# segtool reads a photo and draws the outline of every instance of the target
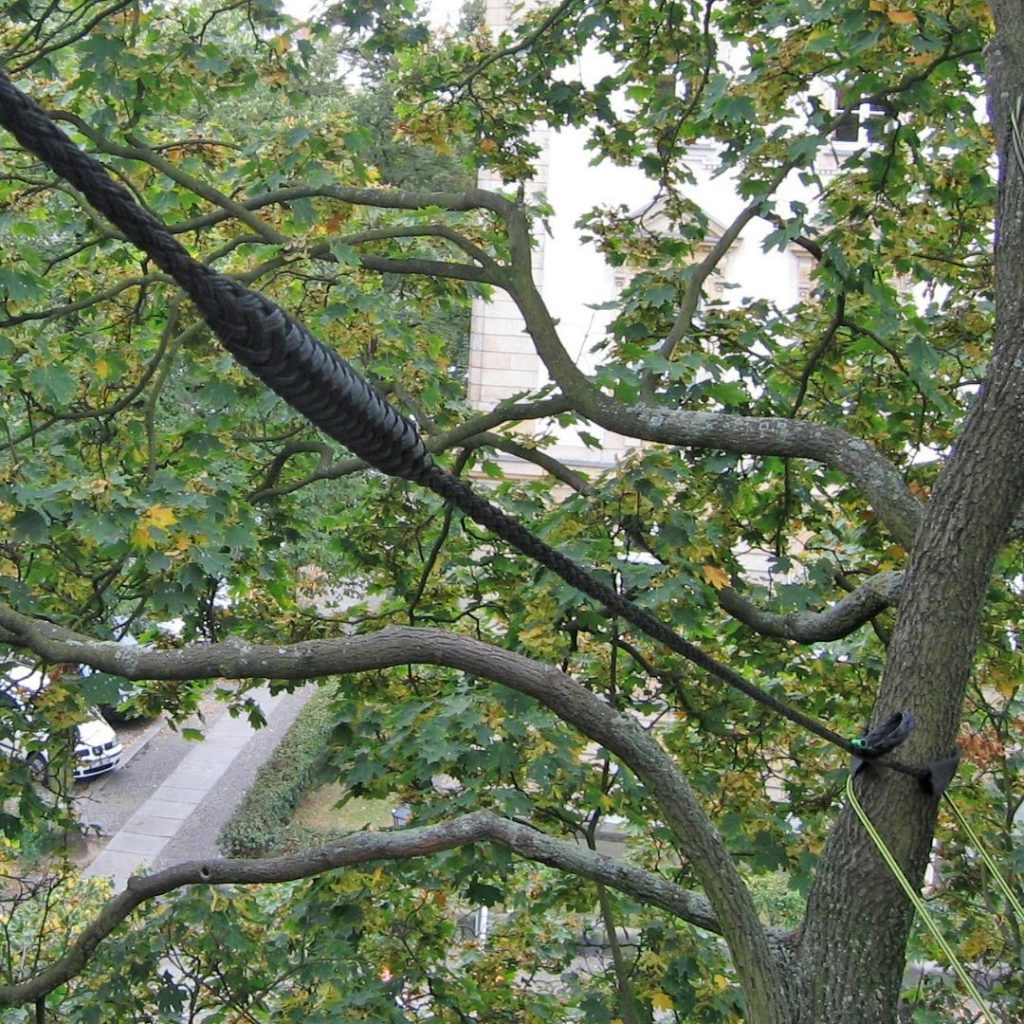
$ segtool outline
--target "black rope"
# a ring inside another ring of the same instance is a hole
[[[853,742],[759,687],[690,642],[530,532],[522,524],[474,492],[464,481],[451,475],[434,462],[413,423],[401,415],[355,369],[273,301],[193,259],[157,218],[144,209],[95,159],[82,152],[44,112],[0,71],[0,121],[21,144],[83,193],[90,202],[186,291],[223,345],[241,363],[309,421],[381,472],[425,485],[506,542],[706,672],[770,710],[851,754],[859,753]]]

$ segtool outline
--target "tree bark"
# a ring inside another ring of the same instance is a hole
[[[1024,90],[1024,28],[1018,2],[995,0],[996,35],[988,53],[988,86],[999,157],[999,192],[995,249],[997,304],[995,344],[987,377],[954,450],[939,479],[913,548],[875,714],[876,721],[905,708],[917,715],[918,727],[900,753],[903,760],[926,763],[949,755],[954,748],[991,570],[1024,495],[1024,332],[1024,188],[1024,172],[1013,145],[1010,113]],[[913,910],[856,818],[847,807],[830,837],[810,898],[799,948],[799,1002],[794,1019],[799,1024],[894,1024]],[[858,788],[867,811],[913,884],[919,886],[929,857],[938,798],[923,794],[913,780],[873,769],[861,777]]]

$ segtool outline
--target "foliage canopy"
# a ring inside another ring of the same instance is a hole
[[[847,736],[903,707],[920,721],[904,759],[919,764],[962,750],[957,794],[1016,882],[1020,875],[1020,548],[1024,383],[1020,348],[1021,244],[1009,212],[1021,201],[1020,128],[1001,97],[1024,93],[1024,49],[1011,0],[995,2],[594,0],[536,4],[496,35],[470,10],[457,31],[431,35],[412,3],[342,0],[301,28],[266,0],[224,6],[87,0],[71,10],[20,0],[0,14],[5,69],[205,262],[270,295],[353,363],[417,424],[440,461],[483,482],[502,507],[720,660]],[[410,854],[404,830],[338,845],[339,871],[251,891],[228,864],[219,887],[144,906],[54,985],[37,979],[69,952],[28,899],[7,923],[0,1006],[46,999],[55,1019],[372,1020],[486,1020],[895,1021],[906,955],[923,964],[937,956],[843,802],[846,757],[704,676],[405,482],[383,479],[328,443],[222,352],[175,286],[70,188],[5,138],[0,155],[0,641],[52,665],[73,660],[102,671],[59,688],[66,704],[102,699],[114,675],[150,680],[146,699],[185,712],[196,692],[181,680],[341,678],[328,769],[354,795],[407,801],[423,840]],[[628,279],[590,364],[573,360],[535,280],[534,248],[553,212],[529,185],[544,154],[539,128],[579,133],[595,164],[639,168],[670,231],[653,232],[625,199],[587,212],[584,235]],[[942,863],[933,894],[972,968],[989,975],[992,1012],[1010,1022],[1020,1013],[1020,925],[991,903],[972,853],[910,779],[880,770],[863,778],[865,802],[902,863],[921,881],[937,822]],[[505,293],[515,302],[549,382],[489,411],[467,400],[469,303]],[[809,288],[795,305],[711,288],[733,242],[767,224],[763,245],[806,261]],[[588,445],[597,427],[637,442],[621,464],[589,476],[557,459],[557,441],[573,431]],[[695,151],[735,185],[736,214],[716,235],[696,197]],[[5,832],[14,840],[47,808],[19,765],[4,764]],[[902,998],[921,1022],[963,1012],[941,971]],[[458,915],[484,905],[501,921],[485,945],[459,941]],[[611,831],[625,842],[627,869],[594,853]],[[146,642],[128,669],[110,642],[130,635]],[[83,921],[108,912],[94,891],[80,896]],[[597,930],[607,955],[584,957],[579,937]],[[478,168],[503,182],[499,197],[473,186]]]

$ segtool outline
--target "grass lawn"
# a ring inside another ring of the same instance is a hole
[[[350,797],[341,807],[336,806],[345,796],[344,788],[336,783],[330,783],[308,793],[301,800],[292,819],[295,824],[319,830],[357,831],[367,827],[376,828],[392,825],[391,810],[401,801],[371,800]]]

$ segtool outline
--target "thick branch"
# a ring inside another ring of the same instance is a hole
[[[841,471],[859,488],[865,499],[900,544],[911,548],[922,514],[922,506],[909,490],[895,466],[865,441],[839,428],[804,421],[644,406],[626,406],[600,395],[597,401],[586,400],[580,411],[590,419],[609,430],[653,442],[757,456],[772,455],[813,460]]]
[[[497,263],[483,250],[464,235],[443,224],[426,224],[424,225],[401,225],[365,230],[338,237],[335,241],[351,245],[361,244],[366,242],[427,237],[443,238],[451,242],[483,267],[497,267]],[[323,250],[329,255],[329,245],[318,245],[312,251],[312,255],[319,255]]]
[[[835,640],[847,636],[880,612],[898,603],[904,572],[892,571],[877,574],[852,593],[846,596],[823,612],[800,612],[789,614],[780,614],[764,611],[731,588],[724,588],[718,592],[719,603],[723,609],[759,634],[807,643]]]
[[[467,212],[482,209],[495,213],[505,221],[515,217],[518,211],[514,203],[502,196],[484,189],[470,189],[458,192],[433,192],[426,190],[412,190],[335,185],[311,188],[300,186],[293,189],[281,189],[273,194],[278,202],[311,195],[335,199],[355,205],[390,209],[421,210],[435,208],[456,212]]]
[[[259,860],[219,859],[181,863],[153,875],[131,877],[126,889],[109,902],[75,940],[68,953],[30,979],[0,988],[0,1006],[22,1005],[38,999],[81,973],[97,948],[139,905],[189,885],[213,885],[277,883],[312,877],[331,870],[383,860],[404,860],[428,855],[485,840],[505,846],[526,859],[564,870],[618,889],[641,902],[659,907],[692,924],[717,932],[719,928],[706,899],[655,874],[601,854],[594,853],[576,843],[554,838],[525,825],[515,823],[487,811],[477,811],[449,822],[386,832],[361,831],[304,854]]]
[[[443,630],[393,626],[374,634],[305,642],[289,646],[256,645],[235,641],[164,651],[95,640],[26,616],[0,604],[0,640],[31,649],[49,661],[82,663],[130,679],[262,678],[295,679],[345,674],[414,663],[443,666],[496,682],[529,696],[608,750],[637,775],[655,801],[708,896],[744,984],[771,1004],[782,990],[779,966],[748,892],[725,845],[678,766],[634,717],[617,711],[563,672],[519,654]]]
[[[385,274],[414,275],[454,279],[501,286],[503,282],[493,271],[487,268],[457,263],[419,258],[397,259],[368,254],[359,254],[360,265],[366,269]]]

